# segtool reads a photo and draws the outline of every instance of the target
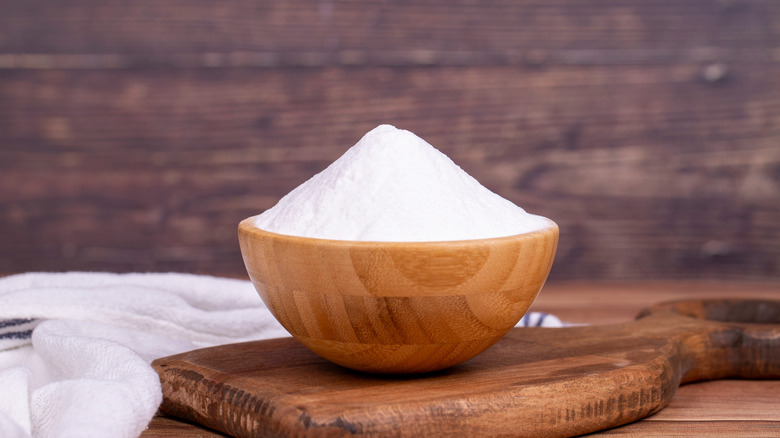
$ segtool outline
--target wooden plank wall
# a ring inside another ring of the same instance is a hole
[[[272,206],[278,198],[330,163],[377,123],[389,123],[414,131],[447,154],[489,188],[529,210],[556,219],[563,233],[551,280],[678,278],[773,280],[780,278],[780,2],[771,0],[587,0],[407,1],[91,0],[0,2],[0,273],[42,270],[181,271],[244,276],[235,234],[238,221]]]

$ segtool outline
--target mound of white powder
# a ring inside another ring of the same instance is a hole
[[[254,225],[261,229],[275,233],[315,238],[366,241],[449,241],[499,237],[530,232],[549,227],[551,222],[541,216],[533,215],[487,189],[448,158],[425,141],[411,132],[382,124],[369,132],[341,157],[324,170],[290,192],[273,207],[255,218]]]

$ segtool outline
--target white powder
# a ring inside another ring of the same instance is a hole
[[[382,125],[369,132],[339,159],[285,196],[272,208],[259,215],[254,222],[257,227],[274,233],[324,239],[374,241],[448,241],[498,237],[524,233],[547,228],[552,224],[543,217],[529,214],[519,207],[487,189],[443,154],[415,134],[389,125]]]

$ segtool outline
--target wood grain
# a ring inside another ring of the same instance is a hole
[[[570,436],[628,423],[656,412],[669,403],[680,383],[718,378],[780,378],[780,356],[777,344],[780,327],[780,301],[711,300],[678,302],[649,308],[642,319],[626,324],[555,329],[515,329],[491,349],[471,361],[443,372],[408,378],[391,378],[352,373],[323,361],[289,338],[216,347],[160,359],[153,364],[160,374],[165,398],[161,409],[238,436],[282,435],[450,436],[457,433],[472,436],[499,435],[528,436]]]
[[[564,321],[577,324],[613,324],[622,323],[632,319],[643,309],[664,301],[722,299],[734,298],[775,300],[780,299],[780,282],[752,283],[744,282],[684,281],[642,281],[638,282],[577,282],[548,284],[529,310],[552,313]]]
[[[328,360],[355,370],[380,373],[418,373],[443,369],[470,359],[495,343],[520,320],[540,291],[551,269],[558,239],[558,228],[552,220],[543,230],[507,237],[446,242],[356,242],[296,237],[267,232],[254,226],[254,216],[241,222],[238,228],[240,246],[247,271],[260,296],[275,318],[303,345]]]
[[[780,381],[717,380],[709,382],[705,385],[688,385],[680,388],[674,399],[675,409],[664,409],[646,420],[648,421],[669,422],[677,421],[727,423],[743,422],[748,423],[752,422],[767,423],[771,422],[780,423],[780,413],[775,405],[778,401],[777,395],[780,391]],[[713,393],[728,394],[727,401],[712,395]],[[775,428],[780,427],[778,423]]]
[[[749,59],[757,63],[776,62],[778,6],[774,2],[746,0],[724,2],[709,0],[619,2],[615,1],[541,0],[471,2],[463,0],[449,2],[427,1],[400,4],[377,1],[342,1],[250,2],[239,0],[196,2],[139,0],[129,4],[121,1],[76,0],[54,3],[36,0],[25,2],[12,2],[0,5],[1,42],[7,53],[31,55],[45,54],[58,56],[7,59],[8,64],[38,68],[58,67],[58,63],[85,68],[169,66],[183,67],[258,66],[262,67],[372,64],[413,65],[528,63],[535,66],[549,62],[574,63],[677,63],[681,60],[708,62],[723,56]],[[73,54],[94,54],[82,58]]]
[[[595,434],[590,434],[585,436],[596,436],[651,437],[678,438],[693,438],[698,437],[707,438],[715,436],[742,437],[773,437],[780,434],[780,423],[767,421],[717,421],[707,422],[685,421],[653,421],[651,422],[640,422],[634,423]]]
[[[175,418],[162,415],[157,415],[151,422],[146,430],[141,435],[146,437],[151,436],[158,438],[178,438],[182,437],[195,438],[219,438],[226,437],[227,435]]]
[[[774,395],[780,391],[780,381],[721,380],[700,382],[681,386],[670,404],[658,413],[634,423],[592,434],[618,434],[626,437],[645,438],[660,438],[694,436],[722,436],[752,438],[759,436],[772,436],[779,426],[780,401]],[[605,324],[622,323],[631,319],[642,309],[660,301],[687,299],[729,298],[736,296],[757,299],[777,299],[780,294],[780,286],[771,283],[676,282],[587,283],[548,284],[532,306],[531,310],[551,312],[560,316],[563,320],[589,324]],[[165,416],[166,426],[176,422],[179,436],[199,436],[209,431]],[[158,424],[159,418],[143,433],[144,438],[166,437]]]
[[[0,273],[36,270],[190,271],[239,276],[244,274],[233,231],[239,220],[260,212],[336,158],[372,127],[385,121],[412,130],[435,145],[492,190],[530,210],[554,219],[561,225],[561,245],[551,279],[695,278],[756,280],[777,278],[780,273],[780,105],[780,8],[776,2],[759,0],[613,1],[542,0],[389,4],[374,2],[118,1],[78,0],[55,2],[0,2],[0,228],[14,232],[0,233]]]

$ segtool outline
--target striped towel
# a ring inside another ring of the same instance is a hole
[[[41,320],[36,318],[18,318],[12,319],[0,320],[0,351],[29,344],[34,328],[38,325]],[[554,315],[543,312],[529,312],[519,321],[516,327],[562,327],[566,325]]]
[[[554,328],[568,326],[569,324],[564,323],[554,315],[543,312],[528,312],[518,323],[515,327],[547,327]]]
[[[33,330],[41,320],[33,318],[16,318],[12,319],[0,320],[0,351],[29,343]]]

